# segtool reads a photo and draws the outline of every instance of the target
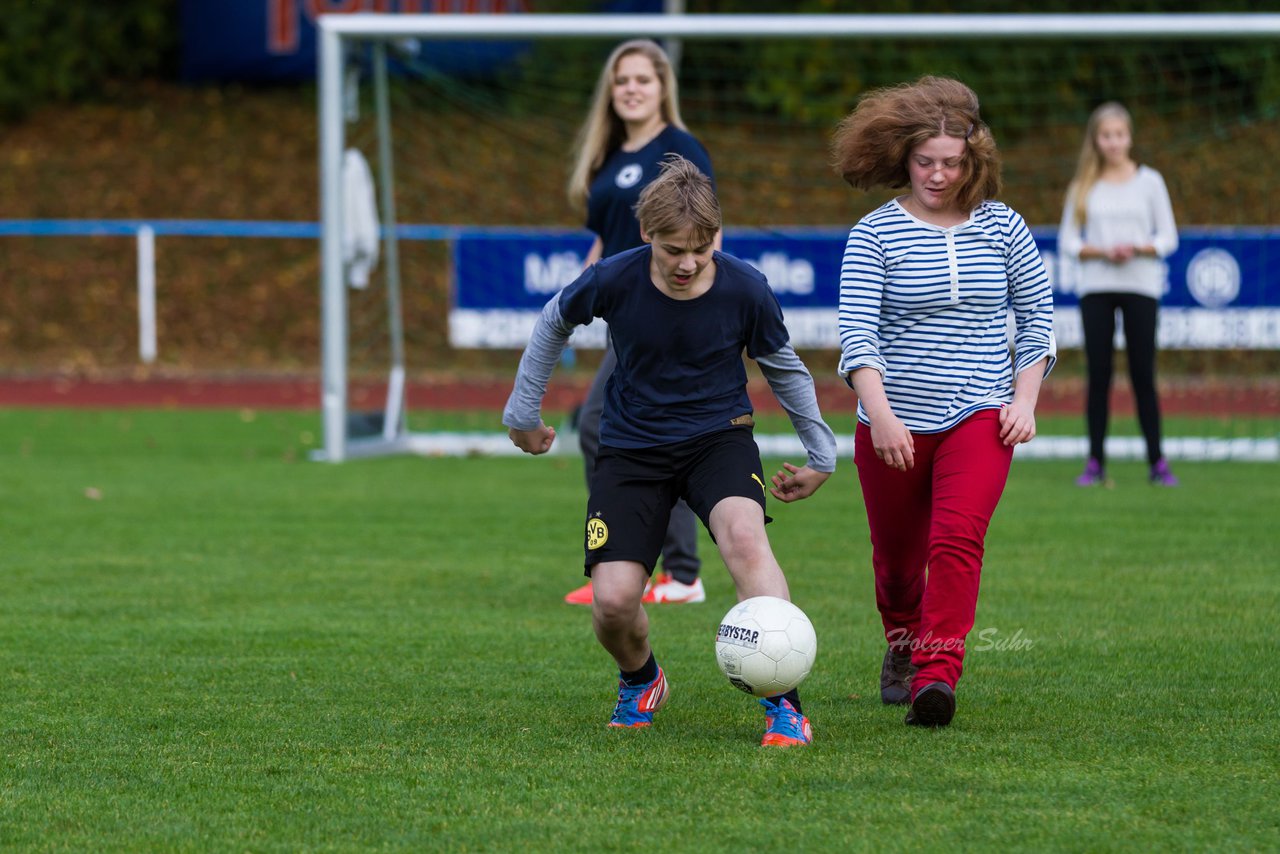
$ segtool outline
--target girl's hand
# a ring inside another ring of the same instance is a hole
[[[1034,410],[1016,401],[1002,407],[999,414],[999,422],[1001,426],[1000,437],[1005,445],[1014,445],[1028,442],[1036,436],[1036,427]]]
[[[1108,250],[1107,256],[1110,261],[1117,264],[1126,262],[1133,258],[1135,253],[1135,249],[1133,245],[1124,244],[1115,246]]]
[[[914,440],[912,435],[900,419],[893,415],[874,419],[871,428],[871,437],[876,456],[890,466],[902,472],[914,467]]]

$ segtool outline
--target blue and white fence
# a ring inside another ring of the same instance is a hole
[[[398,227],[400,240],[443,240],[452,244],[452,299],[449,322],[450,344],[460,348],[523,348],[539,311],[551,294],[578,276],[592,237],[583,230],[539,229],[409,224]],[[1160,346],[1175,349],[1280,349],[1280,227],[1207,227],[1181,229],[1179,250],[1168,260],[1169,281],[1160,318]],[[777,229],[729,229],[724,250],[749,261],[764,272],[777,293],[797,347],[835,350],[839,271],[847,231],[842,228],[798,227]],[[151,363],[157,356],[155,240],[166,237],[194,237],[319,239],[320,225],[312,222],[208,220],[0,220],[0,236],[78,237],[119,236],[136,239],[140,360]],[[1073,265],[1058,257],[1055,228],[1032,229],[1050,270],[1055,294],[1055,326],[1061,348],[1080,347],[1082,339]],[[604,330],[600,323],[577,331],[572,344],[582,348],[603,347]]]
[[[155,241],[157,236],[250,238],[292,238],[319,239],[320,229],[317,223],[295,222],[205,220],[60,220],[0,220],[0,237],[9,236],[64,238],[73,237],[128,237],[136,239],[139,358],[145,365],[154,362],[158,354],[157,307],[157,285],[155,267]]]

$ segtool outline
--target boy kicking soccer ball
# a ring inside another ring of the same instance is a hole
[[[780,307],[765,278],[747,263],[712,249],[722,214],[710,180],[687,160],[673,156],[641,195],[636,211],[645,245],[597,262],[545,305],[523,357],[502,419],[514,444],[531,455],[549,451],[557,435],[539,416],[546,385],[574,328],[598,317],[608,322],[618,364],[606,388],[597,463],[591,484],[585,524],[585,573],[593,582],[592,626],[601,645],[616,659],[622,680],[610,727],[647,727],[668,696],[667,680],[650,647],[642,596],[662,546],[672,506],[682,497],[709,530],[734,581],[739,600],[763,595],[789,599],[787,582],[767,540],[763,467],[755,440],[742,352],[754,359],[792,421],[809,457],[802,467],[786,463],[771,479],[771,495],[785,503],[809,497],[826,481],[836,464],[836,439],[820,415],[811,375],[791,347]],[[765,745],[804,745],[812,738],[796,691],[760,700],[766,711]]]

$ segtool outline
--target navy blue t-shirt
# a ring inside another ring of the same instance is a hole
[[[642,190],[657,177],[662,160],[669,154],[678,154],[692,162],[703,173],[714,180],[709,156],[700,142],[687,132],[669,124],[664,130],[637,152],[627,152],[619,149],[610,154],[592,181],[589,190],[586,227],[601,238],[603,246],[602,257],[608,257],[619,252],[639,246],[643,243],[634,210]]]
[[[559,293],[559,310],[565,321],[582,326],[599,316],[608,323],[618,364],[606,385],[600,432],[601,445],[624,448],[643,448],[680,441],[731,427],[730,420],[754,411],[747,394],[743,352],[752,358],[776,353],[790,341],[781,308],[765,277],[749,263],[715,251],[716,276],[710,288],[698,298],[677,301],[659,290],[650,277],[651,246],[645,245],[599,261]]]

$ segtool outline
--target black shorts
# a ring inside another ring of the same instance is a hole
[[[722,500],[729,497],[748,497],[765,508],[765,485],[759,451],[750,428],[743,425],[672,444],[639,449],[600,447],[590,486],[584,540],[586,576],[598,562],[635,561],[651,574],[662,549],[672,507],[682,497],[710,531],[710,511]]]

